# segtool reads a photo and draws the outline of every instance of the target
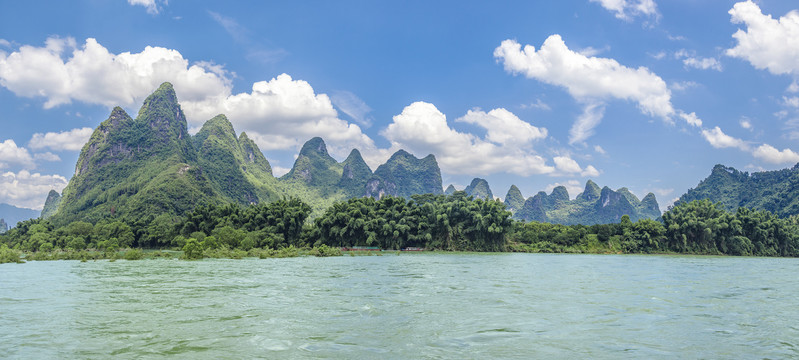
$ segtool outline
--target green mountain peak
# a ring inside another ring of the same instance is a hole
[[[486,200],[493,200],[493,195],[491,191],[488,183],[485,179],[479,178],[474,178],[470,184],[464,190],[467,194],[473,196],[474,198],[478,198]]]
[[[523,207],[525,200],[519,188],[515,185],[511,185],[505,197],[504,202],[507,209],[514,213],[518,211]]]

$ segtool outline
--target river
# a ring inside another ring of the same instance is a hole
[[[46,261],[0,265],[0,358],[269,358],[461,359],[512,358],[799,358],[799,259],[716,257],[514,254],[391,254],[381,256],[185,261],[163,259],[132,261]]]

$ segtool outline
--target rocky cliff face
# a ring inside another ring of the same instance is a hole
[[[9,228],[4,219],[0,218],[0,234],[2,234],[8,231]]]

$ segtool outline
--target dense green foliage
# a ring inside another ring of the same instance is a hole
[[[448,250],[489,251],[505,251],[505,236],[512,224],[510,213],[504,210],[504,206],[499,201],[475,199],[460,191],[451,196],[439,195],[413,195],[410,201],[400,197],[387,196],[378,200],[371,198],[359,198],[337,203],[322,216],[315,220],[315,230],[311,238],[318,238],[316,244],[323,244],[336,247],[375,246],[384,249],[402,249],[408,247]]]
[[[793,168],[774,171],[767,171],[750,173],[739,171],[731,167],[716,165],[709,176],[700,182],[696,187],[680,197],[679,201],[684,202],[707,199],[713,202],[719,202],[725,210],[735,210],[740,207],[744,207],[757,210],[765,210],[773,213],[779,217],[785,218],[794,215],[799,215],[799,164]]]
[[[474,178],[470,184],[463,190],[467,194],[472,196],[476,198],[487,200],[493,200],[494,198],[488,183],[485,179],[478,178]]]
[[[714,204],[708,201],[694,201],[690,203],[681,203],[663,214],[663,223],[649,219],[643,219],[633,222],[625,214],[619,223],[587,226],[583,225],[565,225],[534,222],[526,223],[517,223],[514,232],[510,235],[511,247],[514,251],[549,252],[677,253],[727,255],[786,256],[799,256],[799,230],[797,218],[781,219],[766,211],[754,211],[740,207],[734,214],[723,210],[720,204]]]
[[[391,156],[387,162],[376,169],[373,176],[367,181],[365,195],[377,198],[387,195],[407,198],[416,194],[442,194],[442,183],[440,169],[436,160],[432,154],[420,159],[403,150],[399,150]]]
[[[42,211],[40,217],[44,218],[48,218],[55,214],[61,201],[61,196],[56,190],[51,190],[48,194]]]
[[[505,197],[504,202],[508,210],[514,213],[518,211],[523,207],[525,200],[519,188],[515,185],[511,185]]]
[[[564,224],[582,224],[586,225],[597,224],[618,223],[623,215],[627,215],[634,221],[647,218],[657,220],[660,216],[660,209],[653,193],[649,193],[641,201],[624,187],[614,191],[606,187],[601,189],[591,180],[586,183],[585,190],[572,201],[565,187],[561,186],[555,187],[550,195],[541,192],[526,200],[522,206],[514,212],[514,218],[520,220]],[[508,199],[518,205],[518,198],[509,192]]]

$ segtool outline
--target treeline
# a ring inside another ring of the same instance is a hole
[[[799,256],[799,217],[782,219],[769,212],[740,208],[735,212],[725,211],[720,204],[704,200],[680,203],[662,215],[663,223],[649,219],[643,219],[633,223],[626,214],[618,224],[608,224],[587,226],[579,225],[569,226],[536,222],[516,223],[513,231],[509,236],[511,250],[528,252],[653,253],[680,253],[684,254],[778,256],[794,257]]]
[[[430,250],[615,253],[670,253],[771,256],[799,256],[799,217],[782,219],[768,212],[742,208],[732,213],[707,200],[679,204],[662,215],[662,222],[647,219],[631,222],[629,216],[622,216],[620,223],[589,226],[515,222],[500,201],[475,199],[460,190],[452,195],[415,195],[408,199],[388,196],[381,199],[356,198],[336,203],[313,221],[309,220],[311,207],[295,198],[244,207],[236,204],[198,206],[184,217],[161,215],[140,219],[108,218],[93,224],[78,220],[58,228],[47,220],[37,219],[25,221],[0,236],[1,255],[14,252],[41,253],[58,251],[77,252],[88,251],[113,252],[126,248],[183,250],[186,258],[198,258],[216,255],[225,257],[260,256],[290,256],[302,249],[316,255],[332,255],[331,248],[364,246],[396,251],[410,247]]]
[[[474,200],[462,191],[451,196],[437,195],[416,195],[409,200],[390,196],[380,199],[362,198],[336,203],[313,222],[308,221],[312,208],[297,198],[284,199],[269,203],[244,207],[236,204],[215,205],[211,204],[198,206],[184,217],[162,215],[139,219],[109,218],[93,223],[78,221],[57,228],[49,220],[35,219],[22,222],[5,234],[0,235],[0,242],[11,249],[27,252],[44,252],[56,250],[82,251],[89,250],[111,252],[126,248],[167,249],[185,250],[192,257],[201,257],[205,250],[236,249],[246,251],[254,249],[318,248],[324,251],[331,247],[375,246],[384,249],[399,249],[410,247],[445,250],[484,251],[505,251],[506,233],[512,228],[512,221],[502,202]]]

